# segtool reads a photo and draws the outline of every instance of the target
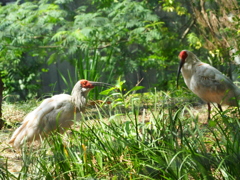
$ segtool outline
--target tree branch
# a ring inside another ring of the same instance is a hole
[[[194,25],[195,21],[194,19],[193,19],[188,27],[187,29],[186,27],[186,29],[182,35],[181,38],[181,42],[183,40],[190,30],[193,25]]]

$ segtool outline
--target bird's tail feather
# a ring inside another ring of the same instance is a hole
[[[54,103],[51,103],[52,99],[47,99],[43,101],[40,106],[33,111],[28,114],[25,118],[22,125],[14,132],[9,142],[13,144],[13,147],[19,148],[24,142],[25,138],[29,143],[29,141],[38,140],[43,133],[42,133],[44,125],[43,117],[54,109],[55,105]]]
[[[20,147],[23,141],[27,134],[26,127],[27,124],[25,123],[21,125],[13,134],[10,140],[9,139],[9,143],[13,145],[13,147],[18,148]]]
[[[18,129],[16,129],[11,138],[9,141],[9,143],[13,145],[13,147],[18,148],[24,143],[24,139],[25,140],[29,142],[30,141],[37,140],[39,137],[39,130],[37,129],[39,120],[38,118],[34,118],[34,114],[32,113],[31,113],[27,115],[22,124]],[[30,121],[34,119],[36,121]]]

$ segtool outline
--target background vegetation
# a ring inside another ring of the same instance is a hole
[[[196,97],[190,93],[188,89],[176,90],[176,73],[178,61],[178,53],[183,49],[188,49],[197,54],[200,59],[215,66],[231,78],[237,78],[238,68],[236,58],[239,53],[239,2],[235,0],[142,0],[138,1],[126,0],[45,0],[35,1],[28,0],[9,3],[4,3],[0,6],[0,119],[2,117],[1,107],[3,97],[5,103],[11,102],[13,94],[16,101],[42,98],[47,94],[40,94],[44,79],[40,76],[49,72],[51,65],[60,61],[70,63],[74,68],[74,73],[67,69],[58,72],[67,89],[60,90],[70,93],[72,87],[78,79],[100,80],[120,86],[124,95],[107,95],[107,99],[118,100],[107,110],[102,107],[94,115],[86,116],[86,119],[98,119],[96,127],[86,123],[80,124],[87,129],[78,131],[72,130],[74,137],[83,137],[79,145],[75,138],[65,150],[61,144],[61,139],[58,135],[53,150],[51,171],[48,171],[49,157],[45,148],[39,152],[42,156],[36,157],[35,153],[22,151],[24,165],[19,177],[24,178],[28,173],[30,179],[37,172],[46,178],[95,177],[151,178],[180,179],[188,178],[201,179],[213,179],[217,177],[225,177],[232,179],[239,177],[233,165],[238,159],[239,146],[235,143],[239,136],[238,130],[233,129],[239,126],[237,119],[226,117],[221,114],[217,113],[216,120],[222,120],[206,130],[199,126],[197,117],[184,117],[184,113],[189,107],[188,103],[197,102]],[[126,92],[137,84],[147,87],[141,91],[150,92],[141,101],[135,108],[134,103],[137,98],[127,96],[138,89],[133,89],[130,94]],[[144,108],[149,99],[151,105],[148,113],[151,117],[148,123],[137,122],[141,116],[146,120],[146,114],[139,114],[141,108]],[[106,98],[106,95],[99,95],[100,89],[94,89],[90,95],[90,99]],[[3,177],[15,178],[10,174],[5,166],[0,172]],[[104,122],[105,119],[118,121],[109,124]],[[33,169],[25,163],[37,164]],[[62,163],[54,167],[60,157]],[[189,125],[191,121],[195,122],[194,126]],[[163,99],[159,99],[158,90]],[[188,104],[183,102],[187,99]],[[46,92],[52,94],[56,92]]]
[[[225,1],[201,0],[175,0],[153,1],[149,0],[137,1],[124,0],[120,1],[110,0],[106,1],[90,0],[82,2],[71,0],[52,1],[43,0],[39,1],[24,1],[6,4],[0,8],[0,56],[1,78],[5,85],[4,95],[17,94],[21,100],[39,96],[38,91],[41,86],[40,74],[47,72],[49,68],[43,64],[49,65],[58,61],[68,61],[74,66],[79,68],[79,78],[89,78],[90,74],[94,74],[93,80],[101,79],[114,84],[119,75],[128,80],[127,85],[131,87],[144,78],[143,84],[148,86],[148,88],[155,87],[159,90],[165,90],[175,87],[175,71],[178,63],[177,56],[180,50],[185,49],[193,50],[200,58],[215,65],[233,63],[233,57],[230,50],[235,49],[234,54],[238,55],[239,23],[239,8],[236,0]],[[136,74],[136,79],[128,78],[130,73]],[[96,72],[85,73],[91,69]],[[89,66],[93,60],[93,67]],[[84,62],[81,66],[78,61]],[[226,73],[232,71],[227,69]]]

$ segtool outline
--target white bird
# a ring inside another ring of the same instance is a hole
[[[208,119],[210,119],[210,114],[211,108],[210,103],[217,103],[219,109],[222,111],[221,105],[224,104],[232,106],[238,106],[238,100],[240,96],[240,90],[229,78],[224,75],[218,70],[210,65],[202,62],[198,59],[196,55],[189,51],[184,50],[179,53],[180,62],[178,71],[177,76],[177,87],[178,85],[178,81],[180,72],[181,70],[185,82],[188,88],[194,93],[207,103],[208,107]]]
[[[96,82],[85,80],[79,80],[75,85],[72,91],[71,95],[65,94],[54,95],[53,97],[45,99],[38,107],[27,115],[21,125],[13,134],[9,142],[9,143],[13,144],[13,147],[18,148],[25,142],[23,141],[30,142],[42,138],[47,135],[51,132],[58,129],[60,133],[62,133],[73,124],[74,117],[80,115],[80,112],[83,112],[85,108],[87,102],[87,98],[88,92],[96,86],[112,86],[105,83],[100,82]]]

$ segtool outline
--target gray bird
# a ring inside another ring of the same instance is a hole
[[[208,119],[210,119],[210,114],[211,108],[210,103],[217,103],[219,109],[222,111],[221,105],[224,104],[232,106],[238,106],[238,100],[240,96],[240,90],[229,78],[224,75],[218,70],[210,65],[202,62],[198,59],[196,55],[189,51],[184,50],[179,53],[180,62],[177,77],[177,87],[180,73],[181,71],[183,76],[186,84],[189,89],[195,94],[207,103],[208,107]]]

